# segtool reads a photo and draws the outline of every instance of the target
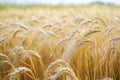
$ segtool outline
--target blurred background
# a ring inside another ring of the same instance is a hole
[[[36,4],[49,5],[61,5],[59,4],[64,5],[70,5],[68,4],[73,5],[78,5],[83,4],[83,5],[91,3],[96,2],[103,4],[109,4],[116,5],[120,5],[120,0],[0,0],[0,4],[20,4],[24,5],[29,4]]]

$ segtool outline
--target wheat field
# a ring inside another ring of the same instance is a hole
[[[96,5],[91,6],[85,6],[53,7],[46,6],[38,7],[40,6],[24,7],[13,7],[9,6],[4,8],[0,8],[0,80],[120,80],[120,7],[114,6]]]

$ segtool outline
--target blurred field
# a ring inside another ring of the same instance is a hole
[[[95,5],[81,6],[53,6],[40,6],[36,5],[26,6],[4,5],[0,5],[0,80],[120,80],[120,6],[105,5],[93,4]]]

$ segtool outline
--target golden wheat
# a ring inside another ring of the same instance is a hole
[[[24,9],[20,8],[8,8],[0,10],[0,80],[119,80],[120,78],[120,35],[120,27],[119,29],[120,24],[119,7],[112,6],[108,6],[94,5],[96,6],[64,7],[57,7],[59,8],[51,7],[37,7],[39,6],[28,8],[30,7]]]

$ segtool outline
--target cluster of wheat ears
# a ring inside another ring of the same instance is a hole
[[[76,8],[78,9],[70,8],[39,8],[15,9],[9,8],[1,10],[0,15],[0,80],[120,80],[120,14],[119,16],[120,11],[118,9],[114,8],[111,9],[106,7],[98,7],[100,8],[92,7],[84,7],[82,8]]]

